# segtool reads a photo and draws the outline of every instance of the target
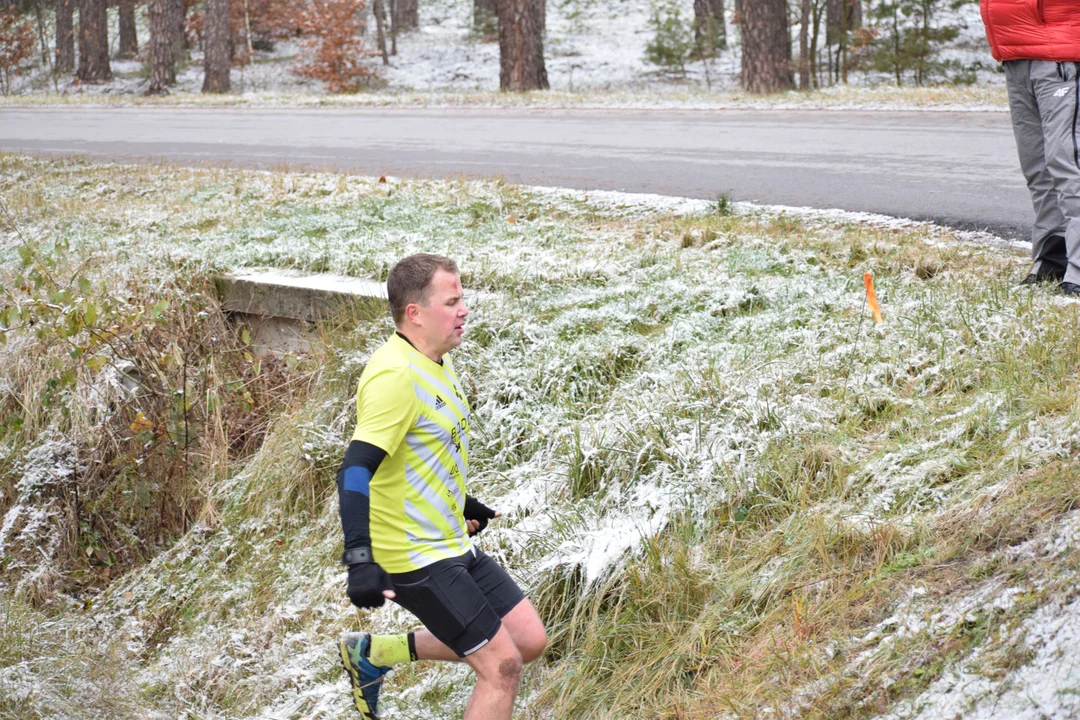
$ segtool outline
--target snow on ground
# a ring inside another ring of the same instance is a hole
[[[850,500],[831,509],[856,530],[885,518],[900,523],[917,511],[928,516],[968,496],[983,475],[941,483],[941,463],[972,452],[972,424],[1027,428],[1001,440],[1059,458],[1076,430],[1073,419],[1030,425],[991,391],[956,394],[946,412],[936,406],[941,378],[963,376],[971,358],[1012,330],[1020,353],[1037,331],[1016,323],[1014,294],[966,295],[972,341],[955,330],[950,311],[966,284],[925,282],[909,270],[895,273],[882,295],[889,326],[869,332],[860,279],[878,260],[856,258],[850,227],[883,231],[874,241],[884,254],[914,249],[929,256],[951,242],[957,258],[979,260],[964,268],[965,281],[991,282],[1023,263],[983,234],[962,234],[904,220],[860,214],[734,204],[735,217],[801,220],[790,237],[744,229],[740,235],[676,237],[620,221],[711,216],[715,203],[681,198],[545,188],[506,189],[494,183],[403,182],[314,174],[245,173],[243,183],[220,180],[183,218],[137,210],[108,234],[110,261],[145,273],[153,257],[186,258],[196,266],[309,268],[317,264],[361,275],[414,251],[453,251],[482,292],[471,298],[473,312],[459,364],[481,386],[474,408],[475,482],[507,517],[484,533],[483,543],[532,587],[550,573],[581,573],[585,586],[612,573],[677,513],[698,510],[756,486],[767,449],[827,432],[845,409],[835,390],[901,407],[897,421],[837,449],[841,457],[867,471],[852,478]],[[125,647],[140,687],[166,688],[215,717],[215,691],[270,698],[245,717],[331,717],[347,694],[326,640],[354,620],[340,594],[341,572],[329,561],[339,537],[334,507],[313,518],[257,517],[247,527],[200,527],[113,592],[93,620],[116,628],[111,640]],[[440,667],[397,678],[385,702],[386,717],[436,717],[424,697],[458,708],[468,687],[464,670]],[[291,418],[305,457],[339,454],[352,404],[330,397]],[[999,602],[999,585],[988,585],[928,619],[914,591],[876,631],[899,636],[951,625],[981,603]],[[1078,646],[1069,640],[1077,606],[1063,599],[1027,625],[1036,669]],[[147,627],[162,596],[187,607],[201,619],[195,630],[147,650]],[[272,560],[277,595],[250,617],[241,613],[258,583],[250,576],[233,577],[239,553]],[[290,461],[269,446],[219,489],[221,502],[244,496],[256,474]],[[155,579],[183,566],[198,568],[215,595],[198,604],[194,585],[164,585]],[[405,614],[389,606],[366,618],[368,628],[403,630],[412,624]],[[781,583],[789,569],[782,560],[763,565],[756,582],[762,594]],[[926,317],[943,328],[940,349],[931,357],[917,329]],[[368,344],[342,360],[336,372],[353,379],[372,349]],[[1039,545],[1060,553],[1076,548],[1074,524]],[[0,679],[24,693],[34,683],[27,668],[14,664]],[[823,270],[817,259],[837,246],[852,264]],[[223,212],[237,212],[236,228],[215,222],[190,232]],[[892,371],[924,391],[902,397]],[[67,468],[42,450],[33,467]],[[284,205],[264,216],[261,207],[274,194]],[[92,188],[61,191],[72,205]],[[374,338],[386,328],[374,322],[358,329]],[[49,477],[40,472],[25,482],[28,492]],[[1027,301],[1040,308],[1053,305],[1037,292]],[[1074,682],[1074,665],[1064,665],[1062,683]],[[860,371],[834,377],[846,365]]]
[[[989,677],[974,670],[985,655],[982,647],[952,667],[928,689],[913,699],[902,702],[898,708],[880,720],[935,720],[939,718],[962,718],[966,720],[1039,720],[1080,717],[1080,599],[1072,592],[1057,595],[1039,608],[1011,633],[1027,656],[1024,662],[1001,677]],[[907,607],[901,612],[906,619],[896,615],[886,621],[899,623],[909,631],[937,623],[941,627],[952,627],[957,619],[976,611],[984,612],[1008,608],[1019,591],[1005,587],[998,581],[983,586],[948,609],[949,618],[940,613],[925,621]],[[1053,557],[1076,552],[1080,514],[1074,512],[1015,551]]]
[[[929,234],[928,242],[933,242],[933,236],[949,236],[952,243],[955,239],[1030,254],[1031,242],[1006,239],[988,232],[952,229],[930,222],[865,212],[795,206],[774,205],[735,201],[730,204],[735,212],[744,213],[762,212],[779,216],[785,215],[826,222],[861,224],[876,228],[896,230],[918,230]],[[712,201],[648,193],[631,193],[619,191],[581,190],[530,185],[530,190],[541,196],[583,202],[614,215],[649,213],[669,213],[679,215],[692,215],[706,213],[714,209],[716,202]]]
[[[1024,625],[1021,634],[1024,644],[1032,650],[1033,656],[1028,662],[1002,679],[993,679],[958,668],[949,672],[928,691],[902,709],[888,716],[888,720],[932,720],[938,718],[962,717],[968,720],[995,720],[1008,717],[1012,720],[1044,720],[1048,718],[1074,718],[1080,715],[1080,598],[1068,602],[1060,600],[1040,608]]]

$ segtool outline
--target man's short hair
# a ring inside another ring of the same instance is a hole
[[[406,306],[413,303],[424,305],[430,298],[432,279],[439,269],[458,275],[459,271],[455,262],[448,257],[424,253],[419,253],[407,257],[398,262],[390,271],[387,281],[387,292],[393,319],[396,325],[404,319]]]

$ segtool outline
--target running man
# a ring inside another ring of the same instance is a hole
[[[510,720],[523,666],[539,657],[546,645],[546,632],[537,612],[508,574],[469,540],[499,514],[467,494],[469,405],[447,353],[461,343],[467,310],[456,263],[447,257],[419,253],[402,259],[391,271],[386,285],[396,332],[372,356],[360,378],[357,394],[357,426],[336,478],[346,547],[341,561],[348,566],[348,596],[358,608],[374,608],[391,599],[414,614],[426,629],[401,635],[346,634],[338,641],[341,658],[352,684],[354,704],[366,720],[375,719],[382,680],[394,665],[419,660],[465,661],[478,678],[464,716],[466,720]]]

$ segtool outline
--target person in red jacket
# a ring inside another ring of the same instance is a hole
[[[1080,0],[981,0],[981,12],[993,56],[1004,65],[1012,121],[1021,167],[1029,187],[1036,216],[1032,232],[1032,268],[1022,284],[1056,281],[1064,295],[1080,296],[1080,135]]]

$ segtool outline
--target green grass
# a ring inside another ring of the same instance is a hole
[[[1034,657],[1018,633],[1034,614],[1067,596],[1076,577],[1072,555],[1021,553],[1024,544],[1044,540],[1077,508],[1078,307],[1043,288],[1016,289],[1024,259],[924,225],[902,229],[702,203],[700,212],[677,216],[622,202],[537,192],[496,182],[390,182],[340,175],[137,167],[2,156],[0,188],[24,239],[4,228],[0,283],[6,291],[23,272],[17,246],[27,238],[43,256],[58,237],[67,243],[52,272],[88,279],[91,297],[114,297],[114,308],[152,307],[160,296],[173,299],[162,320],[128,343],[170,383],[186,368],[201,400],[197,438],[185,461],[154,455],[191,514],[165,523],[155,538],[64,532],[66,512],[90,522],[163,473],[140,473],[123,459],[145,441],[124,398],[110,394],[104,411],[119,413],[108,434],[87,410],[97,375],[83,370],[48,403],[40,399],[68,347],[25,331],[0,351],[0,403],[24,419],[0,433],[0,510],[40,509],[44,559],[29,552],[31,538],[2,537],[0,691],[18,678],[31,695],[0,717],[346,717],[346,693],[329,641],[344,628],[407,629],[412,621],[403,612],[352,613],[334,559],[340,543],[333,474],[352,421],[351,395],[367,357],[391,328],[386,318],[362,313],[314,328],[311,355],[255,365],[204,289],[222,268],[266,266],[384,278],[397,258],[414,251],[446,252],[458,259],[471,308],[465,343],[455,356],[473,409],[471,488],[507,515],[485,533],[482,544],[523,582],[550,628],[550,652],[527,676],[521,717],[756,717],[771,712],[815,718],[866,718],[895,709],[968,663],[1001,682]],[[107,439],[125,449],[110,466],[81,472],[101,489],[97,505],[75,502],[63,477],[33,496],[19,483],[50,437],[68,438],[79,454]],[[402,671],[385,690],[385,707],[399,718],[447,717],[461,712],[472,680],[460,669],[422,665]],[[863,273],[872,271],[886,322],[875,327],[864,300]],[[960,613],[967,599],[1009,591],[1012,602]],[[884,622],[906,608],[923,624]],[[171,361],[173,341],[189,349],[183,362]]]

